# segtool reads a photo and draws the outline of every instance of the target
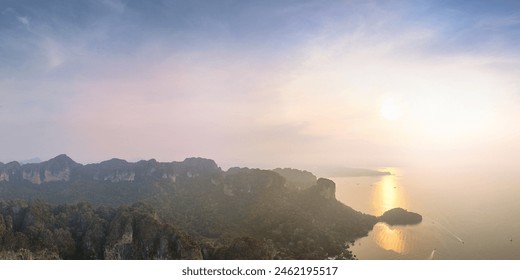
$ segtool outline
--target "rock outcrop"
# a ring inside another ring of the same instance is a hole
[[[38,185],[44,183],[60,181],[70,181],[71,172],[74,168],[80,166],[67,156],[65,155],[60,155],[43,163],[34,163],[22,165],[16,162],[13,162],[6,165],[0,165],[0,182],[6,182],[24,180]]]
[[[222,183],[224,193],[229,196],[235,196],[254,195],[269,189],[280,189],[284,187],[285,183],[285,179],[281,176],[273,171],[256,169],[242,168],[235,167],[230,169],[223,174]]]
[[[318,195],[328,200],[336,200],[335,196],[336,188],[335,184],[332,180],[324,178],[319,178],[316,183],[316,184],[313,188],[317,191]]]
[[[390,225],[409,225],[418,224],[422,222],[422,217],[419,213],[410,212],[402,208],[395,208],[385,212],[385,213],[377,219],[380,221],[386,223]]]
[[[11,162],[9,163],[0,165],[0,183],[3,182],[7,182],[18,179],[16,178],[21,176],[20,172],[19,174],[20,165],[18,162]]]

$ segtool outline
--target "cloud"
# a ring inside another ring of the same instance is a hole
[[[46,154],[26,154],[20,158],[38,156],[45,158],[71,150],[73,158],[85,162],[102,160],[114,156],[125,158],[155,158],[168,161],[196,155],[211,157],[231,165],[249,162],[253,166],[295,166],[304,162],[317,164],[390,165],[424,157],[434,157],[449,149],[473,151],[487,143],[498,145],[497,138],[520,139],[511,121],[518,119],[518,103],[510,102],[519,90],[517,79],[520,60],[510,54],[488,49],[478,53],[472,52],[446,51],[450,39],[444,30],[449,24],[437,26],[408,17],[410,10],[368,4],[360,10],[342,6],[319,9],[319,13],[312,13],[316,4],[278,10],[272,15],[273,4],[263,6],[260,13],[248,5],[246,18],[228,10],[215,14],[222,7],[174,6],[174,10],[153,6],[156,17],[122,1],[95,2],[104,13],[79,13],[78,21],[71,21],[62,15],[54,17],[28,14],[25,25],[19,16],[19,22],[34,31],[29,34],[4,33],[11,52],[20,70],[3,66],[2,103],[2,127],[25,130],[8,139],[16,147],[16,136],[23,139],[24,146],[33,146],[37,150],[38,137],[23,138],[29,135],[46,135]],[[380,106],[386,99],[402,108],[400,120],[390,122],[381,117]],[[271,15],[275,23],[262,21],[262,15]],[[514,24],[513,18],[502,24]],[[50,132],[60,136],[51,139]]]
[[[511,131],[520,108],[518,102],[510,103],[520,89],[515,77],[518,73],[520,59],[507,53],[498,53],[493,50],[483,53],[466,53],[435,51],[429,47],[444,39],[442,33],[434,29],[423,30],[421,26],[383,32],[371,32],[369,25],[365,30],[359,29],[353,33],[335,34],[333,39],[325,34],[304,47],[301,56],[300,67],[294,69],[293,79],[279,90],[287,106],[272,118],[290,122],[298,120],[308,123],[305,129],[310,134],[324,136],[328,147],[336,154],[330,160],[337,160],[340,155],[362,161],[377,151],[379,160],[395,163],[414,162],[437,158],[458,153],[463,158],[478,155],[482,145],[500,147],[501,138],[520,138],[519,130]],[[398,122],[388,123],[381,118],[380,101],[389,98],[399,103],[404,115]],[[498,66],[507,63],[511,63],[506,70]],[[365,150],[365,155],[356,152]]]
[[[101,3],[107,7],[112,11],[118,14],[120,14],[124,12],[127,8],[127,7],[123,1],[119,0],[102,0]]]
[[[28,17],[20,16],[17,17],[17,18],[19,22],[23,24],[29,31],[30,29],[30,22]]]
[[[49,38],[44,39],[41,43],[42,50],[47,62],[48,69],[52,69],[56,68],[60,66],[66,62],[66,53],[64,49],[64,47],[60,46],[57,42]]]
[[[513,27],[520,24],[520,15],[512,15],[514,16],[500,17],[488,18],[480,20],[477,24],[477,27],[487,29],[495,29],[509,27]]]
[[[185,156],[187,152],[203,151],[224,157],[223,150],[243,150],[246,144],[249,148],[265,143],[276,142],[274,138],[269,141],[261,141],[256,127],[276,127],[280,124],[264,124],[259,120],[271,111],[273,106],[277,106],[274,88],[281,78],[275,66],[260,60],[228,53],[199,53],[190,51],[174,53],[162,52],[141,56],[137,55],[135,60],[114,62],[107,64],[99,63],[101,74],[78,81],[70,85],[75,93],[67,102],[69,106],[66,119],[70,120],[68,131],[74,135],[79,143],[83,143],[82,139],[104,139],[100,141],[87,141],[82,150],[120,151],[120,153],[143,153],[132,157],[146,157],[145,148],[152,150],[155,158],[179,158]],[[150,148],[150,139],[155,139],[161,143]],[[125,145],[120,145],[127,138],[135,139]],[[245,143],[254,140],[251,135],[256,135],[256,140],[249,145]],[[153,58],[162,56],[162,60]],[[250,131],[250,135],[241,132]],[[235,147],[229,149],[221,147]]]

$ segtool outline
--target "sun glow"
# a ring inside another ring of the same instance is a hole
[[[381,104],[380,108],[380,112],[382,117],[387,120],[392,121],[398,120],[401,116],[401,109],[399,105],[395,100],[389,99],[385,99]]]

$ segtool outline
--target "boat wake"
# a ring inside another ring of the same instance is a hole
[[[464,240],[460,237],[441,224],[437,222],[435,224],[440,228],[444,230],[447,233],[454,238],[459,242],[463,244],[464,244]]]
[[[433,260],[434,256],[436,252],[436,248],[435,250],[434,248],[430,255],[428,259],[431,260]]]

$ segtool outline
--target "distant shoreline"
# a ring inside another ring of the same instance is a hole
[[[339,169],[327,170],[323,172],[323,176],[330,177],[378,177],[383,176],[392,175],[392,173],[387,171],[379,171],[370,169],[356,168],[343,168]]]

